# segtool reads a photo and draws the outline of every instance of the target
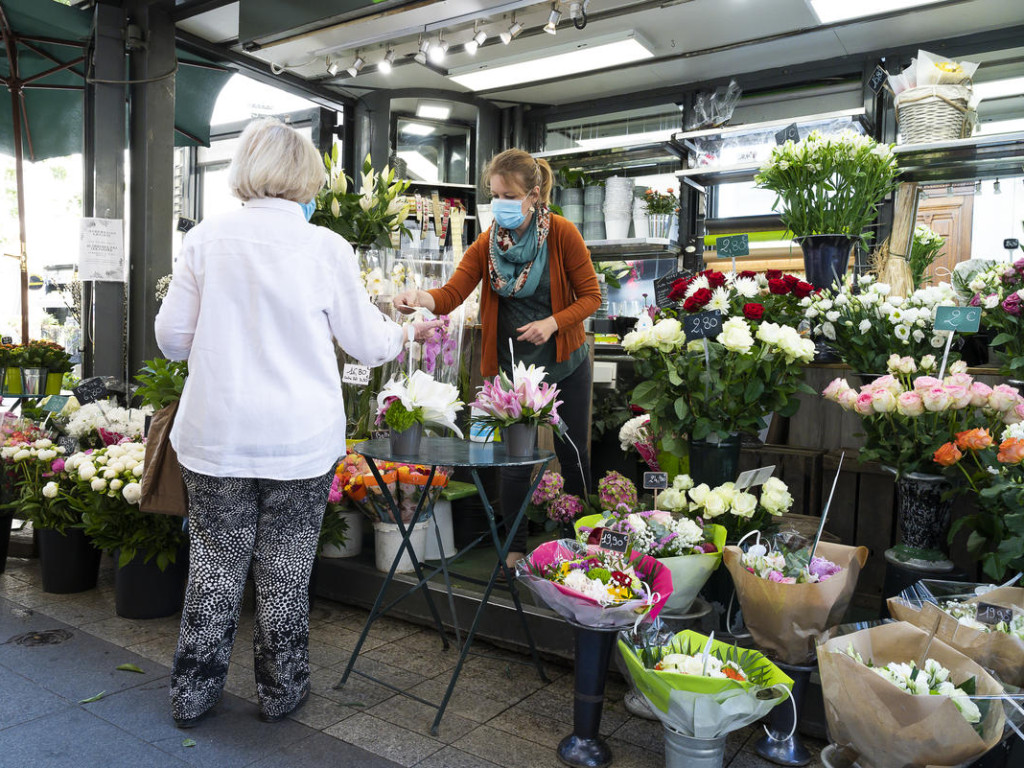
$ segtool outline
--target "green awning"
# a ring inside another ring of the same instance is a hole
[[[0,4],[18,41],[15,51],[19,79],[26,82],[23,94],[28,131],[23,131],[24,157],[36,160],[82,152],[84,82],[86,73],[85,48],[91,38],[92,12],[46,0],[0,0]],[[179,51],[175,96],[175,142],[176,146],[209,145],[210,120],[217,97],[232,73],[195,55]],[[13,113],[10,94],[0,84],[0,154],[14,155]],[[0,78],[7,79],[11,76],[11,60],[8,46],[0,44]]]

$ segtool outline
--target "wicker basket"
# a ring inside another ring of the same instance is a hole
[[[897,121],[904,143],[911,144],[959,139],[970,136],[974,125],[973,113],[969,108],[972,92],[970,86],[956,85],[937,85],[912,88],[902,92],[895,99]]]

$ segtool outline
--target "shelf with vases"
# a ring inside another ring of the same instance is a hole
[[[650,169],[653,161],[671,162],[677,164],[683,159],[686,149],[671,138],[658,141],[631,142],[625,141],[602,147],[591,146],[534,152],[533,157],[546,159],[554,170],[564,167],[579,168],[592,171],[605,169],[612,173],[619,173],[637,165]]]
[[[901,179],[909,181],[952,181],[997,178],[1020,175],[1024,166],[1024,131],[1000,134],[981,135],[963,139],[925,143],[898,145],[894,149],[901,171]]]

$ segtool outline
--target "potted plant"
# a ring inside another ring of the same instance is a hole
[[[64,347],[56,343],[48,341],[32,342],[41,348],[43,365],[47,370],[45,393],[49,395],[60,394],[64,374],[72,371],[71,355],[65,351]]]
[[[30,395],[45,395],[47,379],[46,361],[50,355],[49,342],[36,340],[23,344],[20,350],[19,359],[21,382],[21,392]]]
[[[145,444],[141,442],[126,442],[91,451],[73,454],[66,462],[65,468],[78,493],[72,498],[81,511],[83,530],[98,548],[112,553],[116,556],[115,589],[117,615],[127,618],[156,618],[171,615],[180,610],[187,572],[183,556],[187,539],[180,517],[142,512],[138,506],[141,495],[141,479],[144,467]]]
[[[503,371],[491,381],[486,379],[471,407],[480,413],[473,416],[473,423],[482,425],[492,431],[500,428],[502,439],[510,456],[521,457],[533,455],[536,445],[538,425],[550,425],[558,435],[562,434],[563,426],[557,412],[559,390],[555,385],[544,382],[545,368],[532,365],[527,367],[521,362],[515,365],[511,379]]]
[[[1000,360],[1000,374],[1009,377],[1014,385],[1024,390],[1024,384],[1019,380],[1024,379],[1024,319],[1022,315],[1024,284],[1024,257],[1011,263],[997,263],[977,272],[968,281],[961,280],[956,287],[968,296],[972,306],[983,307],[982,328],[996,333],[990,344]]]
[[[825,136],[816,130],[798,144],[788,141],[772,150],[771,155],[755,178],[758,187],[777,193],[775,204],[784,224],[804,250],[806,280],[818,288],[826,288],[846,272],[851,249],[856,243],[865,241],[867,228],[877,217],[879,203],[896,188],[897,163],[890,146],[879,144],[869,137],[845,131],[836,136]]]
[[[672,234],[671,225],[672,218],[679,212],[679,201],[674,192],[673,188],[668,188],[665,193],[651,189],[647,189],[644,194],[644,206],[648,219],[648,233],[650,237],[659,238],[670,238]]]
[[[399,375],[391,378],[380,391],[377,398],[378,402],[377,423],[385,423],[391,430],[391,449],[393,454],[409,456],[417,453],[425,425],[435,425],[452,429],[460,438],[463,434],[455,423],[456,415],[462,408],[457,387],[437,381],[427,373],[417,370],[411,376]]]
[[[320,556],[331,558],[351,557],[360,554],[362,547],[362,513],[351,509],[345,501],[344,492],[344,465],[340,465],[333,479],[320,532],[318,548]]]

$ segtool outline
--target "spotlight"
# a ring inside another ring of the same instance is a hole
[[[430,47],[428,54],[431,62],[438,64],[444,61],[449,45],[443,40],[443,35],[440,31],[438,35],[438,40],[436,44]]]
[[[421,36],[419,44],[419,49],[413,58],[419,63],[425,65],[427,62],[427,56],[431,47],[429,40],[425,40]]]
[[[549,16],[548,21],[543,28],[543,32],[553,35],[555,35],[557,31],[557,25],[562,15],[556,6],[553,6]]]
[[[998,177],[993,184],[993,194],[1001,194],[1001,185]]]
[[[352,65],[346,70],[351,77],[355,77],[361,71],[365,64],[364,59],[357,53]]]
[[[326,62],[326,70],[331,77],[336,76],[340,68],[337,62],[333,61],[330,57],[327,57]]]
[[[522,32],[523,28],[522,24],[517,21],[513,13],[512,22],[507,31],[501,33],[500,38],[503,44],[507,45]]]
[[[389,74],[392,70],[395,59],[395,53],[393,49],[389,47],[386,52],[384,57],[378,66],[378,72],[385,74]]]
[[[475,28],[475,33],[472,39],[465,44],[465,49],[468,54],[474,55],[480,46],[483,45],[487,38],[487,34],[484,30]]]

